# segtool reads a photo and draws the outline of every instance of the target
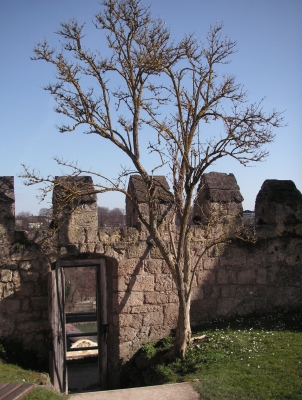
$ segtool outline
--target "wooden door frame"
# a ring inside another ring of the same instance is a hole
[[[54,283],[54,278],[57,283],[60,276],[64,282],[63,273],[63,268],[82,267],[96,267],[97,274],[96,278],[97,294],[97,308],[98,352],[99,379],[102,390],[107,389],[107,299],[107,288],[106,265],[104,258],[92,260],[60,260],[52,264],[52,278],[48,280]],[[51,293],[49,305],[50,305],[50,321],[53,332],[55,321],[53,320],[55,313],[55,307],[58,307],[60,312],[60,321],[62,325],[62,335],[64,339],[61,344],[60,352],[62,352],[63,359],[61,364],[57,364],[56,352],[58,348],[58,336],[55,334],[52,335],[52,349],[50,357],[51,375],[52,383],[56,389],[67,394],[68,388],[66,357],[66,345],[65,322],[65,311],[63,302],[65,302],[65,288],[63,284],[62,292],[56,303],[56,297],[58,297],[58,293],[50,284],[49,288]]]

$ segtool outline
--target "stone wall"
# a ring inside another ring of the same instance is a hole
[[[67,218],[61,232],[48,238],[46,232],[12,232],[13,189],[5,183],[1,199],[0,227],[2,232],[0,262],[0,335],[21,340],[26,347],[36,350],[42,358],[47,356],[47,344],[49,332],[48,311],[47,275],[54,261],[105,258],[107,271],[108,311],[108,359],[110,376],[116,376],[122,364],[143,344],[168,334],[175,328],[178,309],[177,292],[170,273],[158,250],[149,239],[144,229],[139,230],[135,227],[119,228],[102,228],[96,232],[97,222],[95,218],[96,198],[85,197],[76,206],[75,217]],[[302,268],[301,264],[302,250],[302,195],[291,181],[268,181],[263,184],[256,201],[257,240],[256,244],[239,241],[218,245],[211,249],[203,260],[197,273],[193,292],[191,310],[192,325],[198,325],[206,319],[249,314],[255,312],[268,312],[277,307],[288,309],[302,307]],[[194,228],[196,236],[202,235],[202,230],[197,224]],[[4,182],[12,183],[13,179],[5,177]],[[237,200],[236,207],[241,207]]]

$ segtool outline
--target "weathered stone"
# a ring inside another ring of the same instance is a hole
[[[160,292],[165,292],[173,290],[172,289],[172,276],[167,274],[163,274],[165,275],[156,275],[155,277],[155,281],[154,290]]]
[[[48,298],[44,296],[45,297],[32,297],[31,300],[32,309],[35,310],[47,310],[48,308]]]
[[[203,263],[203,267],[205,270],[209,270],[218,268],[219,266],[219,259],[218,257],[216,258],[212,258],[204,259]]]
[[[149,304],[160,304],[169,303],[170,301],[170,295],[165,293],[147,292],[149,293],[144,294],[144,303]]]
[[[131,291],[134,292],[153,292],[154,290],[154,276],[146,275],[136,275],[135,277],[131,278],[131,281],[129,286],[131,286]]]
[[[156,304],[156,305],[145,304],[141,306],[135,306],[131,307],[131,313],[134,314],[144,314],[152,312],[162,312],[163,307],[160,305]]]
[[[139,316],[131,314],[120,314],[118,321],[120,327],[126,327],[139,328],[142,324],[143,316],[141,315]]]
[[[173,326],[175,327],[177,323],[179,306],[178,304],[168,304],[164,306],[164,325],[167,326]]]
[[[236,285],[225,285],[221,287],[221,296],[224,298],[235,298],[236,296]]]
[[[240,268],[244,266],[246,262],[245,256],[240,257],[239,254],[234,257],[220,257],[220,267],[223,268],[228,268],[226,267],[233,268]]]
[[[143,325],[146,326],[163,325],[164,315],[163,317],[163,312],[149,312],[151,313],[144,314],[143,317]]]
[[[19,262],[19,268],[23,270],[28,270],[32,268],[32,265],[30,261],[24,261],[22,262],[23,261]]]
[[[256,198],[255,211],[255,216],[257,228],[257,233],[258,237],[271,237],[289,234],[297,234],[300,232],[302,223],[302,195],[291,180],[266,180],[263,184]]]
[[[23,282],[27,282],[31,281],[32,282],[36,281],[39,277],[39,273],[38,272],[28,271],[24,270],[26,271],[21,270],[23,271],[20,271],[21,281]]]
[[[20,275],[18,271],[13,271],[12,283],[13,281],[15,291],[16,291],[20,288],[21,284],[21,280]]]
[[[233,270],[226,270],[222,269],[224,270],[218,270],[217,273],[217,283],[220,284],[231,284],[236,283],[236,272]]]
[[[257,296],[258,292],[258,287],[256,286],[249,286],[241,285],[243,286],[238,286],[236,292],[236,297],[242,299],[247,299],[245,298],[253,297]]]
[[[0,243],[6,244],[10,244],[14,242],[15,236],[15,207],[14,184],[14,176],[2,176],[0,179]]]
[[[3,264],[3,269],[7,269],[13,271],[11,270],[15,270],[18,269],[18,265],[14,263],[10,263],[12,264]],[[1,248],[0,250],[1,252]]]
[[[122,331],[121,329],[120,340],[125,341],[133,341],[133,340],[137,335],[137,330],[138,329],[127,326],[125,327],[123,327]]]
[[[144,297],[143,292],[138,292],[130,293],[132,292],[128,292],[124,293],[118,293],[118,303],[114,307],[115,312],[122,312],[125,306],[138,306],[143,304]]]
[[[48,292],[47,277],[52,263],[61,260],[86,260],[104,257],[106,263],[108,315],[108,356],[117,373],[120,364],[128,359],[143,343],[163,337],[176,327],[178,315],[178,304],[177,287],[166,264],[148,233],[144,230],[139,231],[134,228],[101,228],[96,237],[82,229],[85,224],[81,218],[81,212],[88,215],[96,204],[82,202],[73,221],[71,215],[68,224],[61,229],[61,238],[56,235],[43,247],[36,241],[43,237],[42,232],[17,234],[15,243],[0,243],[0,334],[18,338],[25,346],[48,352],[44,341],[49,332],[48,311]],[[285,216],[281,222],[286,229],[281,236],[261,237],[255,245],[236,241],[215,246],[202,258],[193,281],[191,312],[192,325],[199,325],[203,320],[224,316],[245,315],[252,312],[267,312],[278,306],[285,308],[302,307],[302,263],[302,237],[297,234],[299,224]],[[195,240],[191,247],[195,259],[202,252],[204,244],[204,229],[197,225],[191,229]],[[237,213],[242,203],[235,203],[233,191],[230,195],[234,204],[229,204],[222,208],[225,217],[237,218]],[[281,205],[274,199],[279,204],[274,208],[275,216],[281,211],[288,215],[295,206]],[[84,273],[79,275],[81,280],[89,280],[86,268]],[[177,246],[178,226],[172,227]],[[168,246],[170,244],[169,233],[162,231]],[[85,298],[95,297],[95,283],[93,283],[93,295],[83,294]],[[217,192],[212,192],[212,200],[216,199]],[[69,240],[60,242],[62,235]],[[215,232],[222,232],[223,224]],[[166,229],[164,221],[160,229]],[[77,225],[81,225],[81,229],[77,231]],[[141,204],[143,210],[147,204]],[[75,232],[69,231],[74,226]],[[75,243],[70,243],[73,236]],[[79,289],[82,294],[83,285]]]
[[[204,284],[215,284],[216,282],[216,272],[212,270],[205,270],[203,271],[197,272],[196,276],[197,284],[198,286],[202,286]]]
[[[251,270],[246,270],[242,271],[238,271],[238,275],[237,280],[238,280],[238,284],[251,284],[255,283],[256,278],[255,275],[255,271]]]
[[[260,285],[264,285],[267,284],[267,274],[266,269],[263,268],[261,269],[256,270],[256,283]]]
[[[14,299],[6,298],[0,302],[0,307],[1,313],[3,313],[10,314],[12,318],[19,309],[20,305],[20,300],[18,299]]]
[[[12,280],[12,271],[4,269],[0,271],[0,278],[3,283],[11,282]]]
[[[220,297],[220,288],[218,286],[210,285],[204,285],[203,287],[204,297],[207,298],[215,298]]]
[[[239,304],[240,304],[241,300],[237,298],[224,298],[218,300],[217,309],[217,314],[222,316],[231,315],[232,315]]]
[[[3,295],[4,288],[5,284],[0,282],[0,301],[2,299]]]
[[[3,293],[3,298],[9,297],[13,295],[14,293],[14,286],[12,282],[8,282],[4,284]]]
[[[170,272],[170,271],[167,265],[161,260],[155,259],[157,260],[147,260],[144,265],[144,269],[146,273],[153,274],[157,274],[155,275],[162,274],[169,274]]]
[[[200,287],[195,287],[197,288],[193,288],[192,291],[191,299],[192,301],[195,300],[203,299],[204,297],[204,293],[202,288]]]

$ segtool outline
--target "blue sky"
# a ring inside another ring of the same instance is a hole
[[[252,103],[265,97],[264,107],[267,111],[275,108],[280,111],[285,111],[284,116],[287,126],[276,130],[276,141],[268,147],[270,155],[266,161],[247,169],[234,162],[225,160],[211,169],[221,172],[234,173],[244,198],[244,209],[253,209],[256,196],[265,179],[289,179],[294,181],[298,189],[302,192],[302,121],[301,104],[302,82],[301,66],[302,56],[302,0],[213,0],[209,1],[201,0],[142,0],[147,5],[151,4],[152,14],[164,20],[177,40],[185,33],[194,32],[203,41],[210,25],[223,21],[225,34],[237,42],[238,52],[233,55],[231,64],[227,66],[228,71],[236,75],[238,83],[243,83]],[[53,81],[54,72],[46,63],[29,60],[34,46],[40,40],[47,38],[52,45],[57,46],[57,37],[54,33],[61,23],[75,17],[81,22],[86,22],[87,41],[94,50],[101,42],[91,22],[94,14],[102,9],[97,0],[1,0],[0,5],[0,47],[1,61],[0,66],[1,102],[0,115],[1,119],[0,132],[1,146],[0,175],[15,175],[16,212],[27,211],[37,214],[40,208],[50,206],[45,202],[38,204],[36,187],[27,188],[17,176],[22,171],[21,163],[37,168],[43,174],[59,175],[63,174],[51,157],[56,156],[75,161],[82,167],[104,173],[113,178],[117,175],[120,165],[127,163],[113,147],[105,143],[98,137],[84,135],[80,132],[69,134],[60,134],[54,126],[60,121],[58,115],[53,111],[54,103],[48,92],[42,91],[42,86]],[[99,197],[99,206],[124,208],[124,197],[116,194],[107,194]]]

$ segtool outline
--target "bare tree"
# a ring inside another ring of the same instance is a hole
[[[52,216],[52,209],[50,208],[41,208],[39,212],[39,216],[44,217],[51,218]]]
[[[118,191],[130,197],[123,182],[131,172],[138,174],[146,187],[148,210],[143,212],[139,207],[135,198],[131,199],[142,223],[148,231],[153,242],[159,249],[170,270],[178,290],[179,312],[173,355],[184,357],[191,336],[190,319],[190,301],[194,274],[204,254],[215,245],[239,234],[238,230],[216,229],[223,214],[217,209],[207,221],[200,245],[202,250],[197,253],[194,245],[194,231],[189,223],[190,214],[202,175],[207,169],[221,158],[230,157],[245,166],[251,162],[262,161],[269,153],[262,147],[274,140],[273,129],[282,125],[282,115],[275,110],[267,113],[262,109],[262,102],[249,104],[243,86],[237,83],[233,75],[222,74],[223,65],[230,63],[230,57],[236,50],[236,42],[222,36],[222,24],[210,27],[205,43],[201,43],[194,35],[187,35],[178,43],[171,41],[169,30],[161,19],[152,19],[149,9],[138,0],[103,0],[103,10],[95,16],[94,24],[97,29],[104,33],[110,55],[105,57],[100,49],[94,52],[84,45],[84,27],[75,20],[62,24],[57,33],[60,39],[61,49],[57,51],[45,41],[36,45],[34,60],[44,60],[55,68],[57,82],[44,87],[53,96],[57,104],[55,111],[69,118],[72,124],[59,126],[59,132],[71,132],[80,126],[87,127],[86,133],[99,135],[102,140],[108,140],[129,157],[131,166],[122,170],[119,176],[114,181],[102,174],[83,169],[76,164],[56,159],[59,164],[71,168],[71,175],[89,173],[100,179],[95,186],[97,192]],[[168,223],[171,239],[168,244],[159,224],[160,210],[159,189],[153,176],[162,167],[169,168],[173,191],[173,199]],[[159,157],[150,174],[141,155],[143,138],[147,131],[150,136],[149,150]],[[23,176],[28,178],[28,184],[46,182],[45,192],[49,191],[54,181],[51,177],[44,179],[26,167]],[[179,222],[179,231],[173,230],[172,223],[175,216]],[[217,132],[214,136],[208,129],[210,123],[217,127]]]

